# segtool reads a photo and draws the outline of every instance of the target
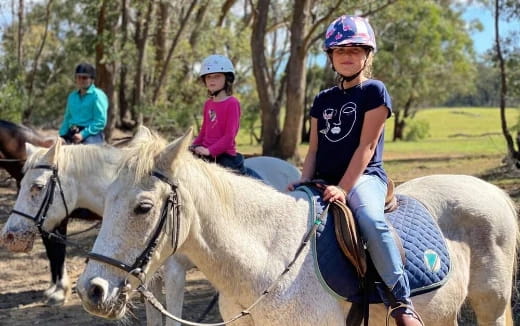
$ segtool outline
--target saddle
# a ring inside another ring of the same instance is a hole
[[[336,201],[331,204],[330,209],[335,222],[335,232],[338,243],[343,253],[352,264],[356,270],[360,278],[364,278],[367,272],[367,263],[366,250],[358,231],[352,211],[342,202]],[[397,208],[397,201],[394,192],[394,182],[389,178],[387,194],[385,201],[385,213],[393,211]],[[403,264],[405,263],[405,252],[399,237],[391,225],[389,224],[392,234],[400,251]]]

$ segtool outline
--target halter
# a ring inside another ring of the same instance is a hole
[[[156,228],[149,241],[147,246],[141,254],[135,259],[134,263],[130,265],[118,260],[98,253],[91,252],[87,255],[87,259],[93,259],[108,264],[136,277],[143,283],[146,278],[146,273],[144,272],[148,266],[160,240],[161,236],[167,234],[167,232],[162,232],[168,220],[169,212],[172,211],[172,241],[173,253],[175,253],[178,247],[179,229],[180,224],[179,211],[180,206],[177,192],[178,184],[175,180],[172,180],[160,172],[152,170],[151,175],[166,183],[171,187],[171,191],[162,207],[160,219]]]
[[[51,164],[40,164],[31,168],[34,169],[47,169],[52,171],[52,175],[46,185],[46,191],[42,202],[39,209],[35,216],[30,215],[20,211],[14,209],[10,212],[13,214],[16,214],[29,219],[33,221],[41,234],[48,236],[53,234],[43,230],[42,226],[45,221],[47,217],[47,213],[50,206],[53,202],[56,185],[57,185],[60,192],[60,196],[64,205],[67,217],[69,216],[69,212],[64,195],[63,188],[60,179],[58,175],[58,169],[57,165]]]

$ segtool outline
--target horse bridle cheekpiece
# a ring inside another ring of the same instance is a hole
[[[169,212],[172,212],[171,226],[172,232],[172,242],[173,254],[177,250],[179,238],[179,225],[180,227],[179,210],[180,205],[177,191],[178,183],[165,175],[158,171],[152,171],[151,175],[166,183],[171,187],[171,191],[165,201],[158,224],[144,251],[137,257],[132,265],[130,265],[110,257],[97,253],[91,252],[87,255],[88,259],[92,259],[102,262],[120,269],[131,275],[136,276],[141,282],[145,282],[145,271],[150,261],[162,235],[167,236],[168,232],[162,232],[167,223]]]
[[[58,174],[58,169],[57,165],[51,164],[41,164],[33,166],[32,169],[47,169],[52,171],[52,175],[46,185],[46,189],[44,197],[39,209],[35,216],[30,215],[20,211],[13,209],[11,212],[34,221],[36,226],[41,234],[49,236],[53,234],[42,229],[43,223],[45,222],[50,205],[52,205],[54,198],[55,189],[57,184],[60,192],[60,196],[64,205],[66,213],[66,217],[69,217],[69,212],[64,195],[63,188],[60,180]]]

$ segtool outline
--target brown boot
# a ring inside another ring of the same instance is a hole
[[[394,318],[397,326],[424,326],[420,319],[418,318],[414,315],[407,313],[403,311],[396,311],[394,314]]]

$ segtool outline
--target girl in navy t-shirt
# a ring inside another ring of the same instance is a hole
[[[288,187],[292,191],[294,184],[316,179],[323,179],[327,185],[323,194],[325,200],[347,202],[353,212],[375,266],[388,290],[381,289],[382,299],[391,310],[397,325],[422,325],[420,318],[413,308],[410,298],[410,289],[399,251],[384,217],[384,206],[387,189],[387,176],[383,167],[384,128],[385,120],[391,116],[392,106],[390,97],[385,86],[381,81],[370,79],[370,73],[373,55],[376,49],[374,32],[367,20],[361,17],[344,15],[336,19],[327,29],[324,48],[338,77],[338,85],[320,92],[315,98],[310,112],[311,122],[309,150],[305,159],[301,179]],[[388,291],[394,298],[389,298]]]

